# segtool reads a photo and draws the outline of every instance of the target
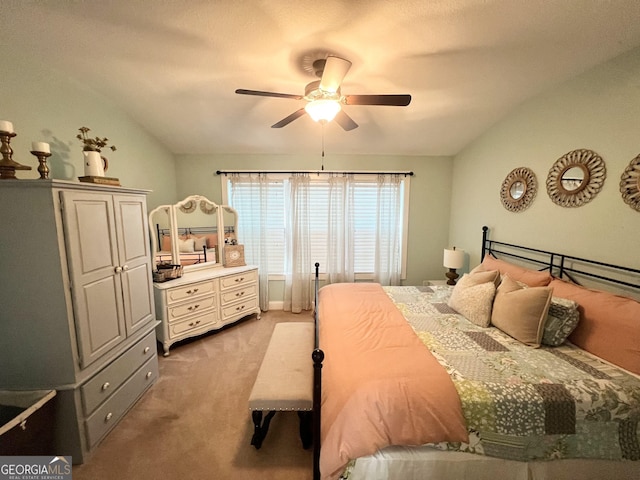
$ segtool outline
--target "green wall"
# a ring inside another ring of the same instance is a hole
[[[428,279],[444,279],[444,270],[442,266],[442,253],[447,244],[450,209],[450,188],[453,164],[450,157],[328,155],[325,159],[325,170],[365,171],[413,171],[415,176],[411,177],[408,248],[407,277],[403,284],[412,285],[419,284]],[[177,192],[180,197],[195,194],[205,195],[215,202],[222,202],[221,179],[215,172],[219,170],[319,170],[320,160],[318,155],[299,156],[285,155],[180,155],[176,157],[177,175]]]
[[[489,226],[495,239],[612,263],[640,268],[640,213],[623,202],[619,189],[620,178],[625,168],[640,152],[640,49],[636,49],[541,94],[523,104],[470,145],[454,159],[449,241],[471,251],[470,267],[480,261],[479,241],[482,225]],[[555,161],[567,152],[581,148],[595,150],[606,162],[607,177],[600,193],[589,203],[577,208],[560,207],[551,201],[547,194],[545,182],[549,171]],[[511,213],[501,205],[499,193],[504,178],[516,167],[529,167],[537,175],[538,192],[531,206],[523,212]]]

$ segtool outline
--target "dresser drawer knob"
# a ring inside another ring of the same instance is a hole
[[[150,346],[149,348],[148,346],[144,348],[143,353],[146,354],[150,351]]]
[[[244,279],[244,277],[239,277],[241,278],[237,278],[236,277],[235,282],[242,282]]]
[[[110,411],[105,417],[105,422],[108,422],[112,417],[113,415]]]
[[[192,311],[197,309],[197,308],[201,305],[197,304],[196,305],[188,307],[188,310]]]
[[[146,378],[149,379],[152,377],[152,372],[150,371],[146,374]]]
[[[244,295],[245,292],[244,291],[236,293],[236,297],[240,297]]]
[[[193,327],[199,325],[197,324],[201,323],[201,320],[197,320],[197,321],[189,323],[189,326]]]
[[[102,390],[105,391],[110,387],[110,383],[109,382],[105,382],[102,386]]]
[[[244,305],[236,307],[236,310],[239,311],[243,310],[246,307]]]
[[[188,294],[193,294],[197,293],[199,289],[198,288],[194,288],[192,291],[191,289],[186,292]]]

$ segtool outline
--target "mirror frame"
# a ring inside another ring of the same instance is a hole
[[[589,202],[600,192],[606,178],[606,168],[604,160],[594,151],[586,149],[578,149],[569,152],[561,157],[554,163],[549,171],[546,182],[547,192],[552,201],[558,205],[565,207],[579,207]],[[585,174],[581,184],[574,190],[567,190],[562,184],[562,176],[573,167],[579,167]]]
[[[150,234],[152,241],[152,261],[154,272],[157,268],[156,254],[159,250],[157,235],[153,221],[153,216],[163,211],[167,213],[169,221],[169,227],[171,238],[171,264],[180,264],[179,244],[174,240],[178,238],[178,219],[177,212],[189,213],[193,212],[198,208],[206,214],[215,215],[215,224],[218,234],[218,242],[216,246],[216,262],[206,262],[183,266],[184,272],[203,269],[224,267],[224,247],[227,227],[232,227],[237,239],[238,216],[236,210],[226,205],[220,205],[201,195],[191,195],[171,205],[160,205],[148,213]],[[223,209],[235,215],[233,225],[225,225],[224,220]],[[215,214],[207,213],[214,210]]]
[[[625,169],[621,175],[620,190],[623,200],[632,208],[637,211],[640,211],[640,154],[635,157]]]
[[[530,169],[526,167],[520,167],[511,171],[504,180],[501,187],[500,194],[501,201],[505,209],[514,212],[519,212],[528,208],[533,201],[537,193],[537,179],[535,173]],[[518,182],[522,183],[524,189],[522,194],[519,198],[515,199],[511,193],[512,187]]]

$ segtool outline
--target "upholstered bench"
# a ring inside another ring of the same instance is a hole
[[[254,425],[254,432],[251,443],[256,449],[260,448],[267,433],[272,417],[279,411],[297,411],[300,419],[300,434],[304,449],[309,448],[312,443],[313,374],[313,363],[311,355],[314,348],[314,324],[310,322],[284,322],[276,324],[249,398],[249,407]],[[264,419],[263,412],[268,412]]]

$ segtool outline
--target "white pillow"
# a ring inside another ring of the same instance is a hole
[[[493,300],[496,293],[495,279],[499,277],[499,272],[495,271],[490,272],[479,272],[471,274],[465,274],[460,281],[458,281],[451,294],[448,305],[476,325],[483,327],[487,327],[490,325]]]
[[[202,252],[204,247],[208,247],[207,241],[207,237],[192,237],[194,240],[194,250],[199,251],[197,252]]]
[[[194,251],[195,244],[195,240],[192,238],[188,239],[184,239],[186,240],[179,239],[179,252],[182,253],[193,253]]]

